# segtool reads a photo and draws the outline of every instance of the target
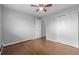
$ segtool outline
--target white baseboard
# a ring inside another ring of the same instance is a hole
[[[4,44],[4,47],[15,44],[20,43],[25,41],[37,39],[38,38],[31,38],[33,39],[23,40],[19,41],[6,44]],[[40,38],[42,37],[37,37]]]
[[[4,44],[4,47],[15,44],[20,43],[25,41],[29,41],[27,40],[21,40],[23,41],[12,42],[13,43]],[[30,38],[29,40],[31,40]]]
[[[21,40],[23,41],[19,41],[6,44],[2,44],[4,45],[4,47],[15,44],[20,43],[25,41],[29,41],[27,40]],[[72,47],[79,48],[79,47],[72,46],[64,43],[55,41],[50,39],[46,39],[52,41],[53,42],[57,42],[58,43],[67,45]],[[34,38],[32,39],[28,39],[31,40],[36,39],[38,38]]]
[[[59,41],[49,40],[49,41],[55,42],[55,43],[58,43],[73,47],[73,48],[79,48],[79,47],[76,46],[68,45],[69,44],[63,43],[63,42],[58,42]],[[48,39],[47,39],[48,40]]]
[[[54,40],[53,40],[50,38],[45,38],[50,41],[55,42],[62,44],[69,46],[76,48],[79,48],[78,46],[71,45],[61,42]]]

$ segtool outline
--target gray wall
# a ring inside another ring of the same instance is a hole
[[[1,4],[0,7],[0,47],[1,45],[1,39],[2,41],[1,34]]]
[[[3,17],[2,26],[2,31],[3,29],[2,34],[2,38],[3,38],[2,42],[6,45],[7,45],[18,42],[24,41],[35,38],[35,20],[36,18],[30,15],[29,15],[22,13],[19,12],[14,10],[9,10],[11,9],[5,8],[3,6],[2,19]]]
[[[43,19],[41,19],[41,35],[42,37],[46,37],[46,27],[45,23]]]
[[[35,19],[35,38],[40,38],[41,36],[41,20],[39,19]]]
[[[52,16],[48,16],[44,18],[42,18],[45,24],[45,32],[44,30],[46,38],[53,41],[56,41],[55,36],[55,28],[54,27],[55,23],[55,19],[53,18],[56,18]]]
[[[42,19],[45,21],[46,27],[46,35],[47,39],[53,41],[65,44],[76,47],[78,47],[78,16],[79,6],[74,6],[76,7],[72,7],[58,12],[45,17],[45,18]]]
[[[2,42],[6,45],[18,42],[25,41],[31,39],[40,37],[40,33],[42,37],[44,36],[48,37],[46,38],[52,41],[58,42],[72,46],[77,47],[78,47],[78,15],[79,7],[77,6],[78,7],[74,7],[63,10],[53,14],[47,16],[42,18],[43,19],[39,20],[37,18],[30,15],[25,14],[17,11],[6,8],[3,7],[2,10]]]

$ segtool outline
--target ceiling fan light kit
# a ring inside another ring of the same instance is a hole
[[[39,10],[42,11],[43,11],[43,7],[39,7]]]
[[[37,5],[30,5],[33,7],[38,7],[38,10],[37,8],[36,12],[41,11],[47,12],[47,9],[45,8],[50,7],[53,5],[51,4],[39,4]]]

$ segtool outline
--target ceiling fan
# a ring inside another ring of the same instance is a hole
[[[33,7],[38,7],[38,10],[37,8],[36,12],[40,11],[44,11],[47,12],[47,9],[45,8],[50,7],[53,5],[51,4],[38,4],[36,5],[30,5]]]

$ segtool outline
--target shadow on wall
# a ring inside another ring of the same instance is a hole
[[[5,44],[9,44],[10,43],[17,42],[19,40],[24,39],[22,38],[21,37],[17,35],[12,33],[12,32],[5,30],[3,33],[4,36],[2,36],[3,40],[1,41]],[[6,39],[7,39],[7,40],[6,41]]]
[[[34,25],[33,20],[31,23],[30,21],[32,20],[28,20],[27,18],[27,20],[19,18],[12,17],[11,19],[7,19],[6,21],[6,18],[3,22],[3,36],[2,34],[3,38],[3,41],[2,42],[6,44],[7,44],[20,41],[28,40],[32,38],[34,38]]]

